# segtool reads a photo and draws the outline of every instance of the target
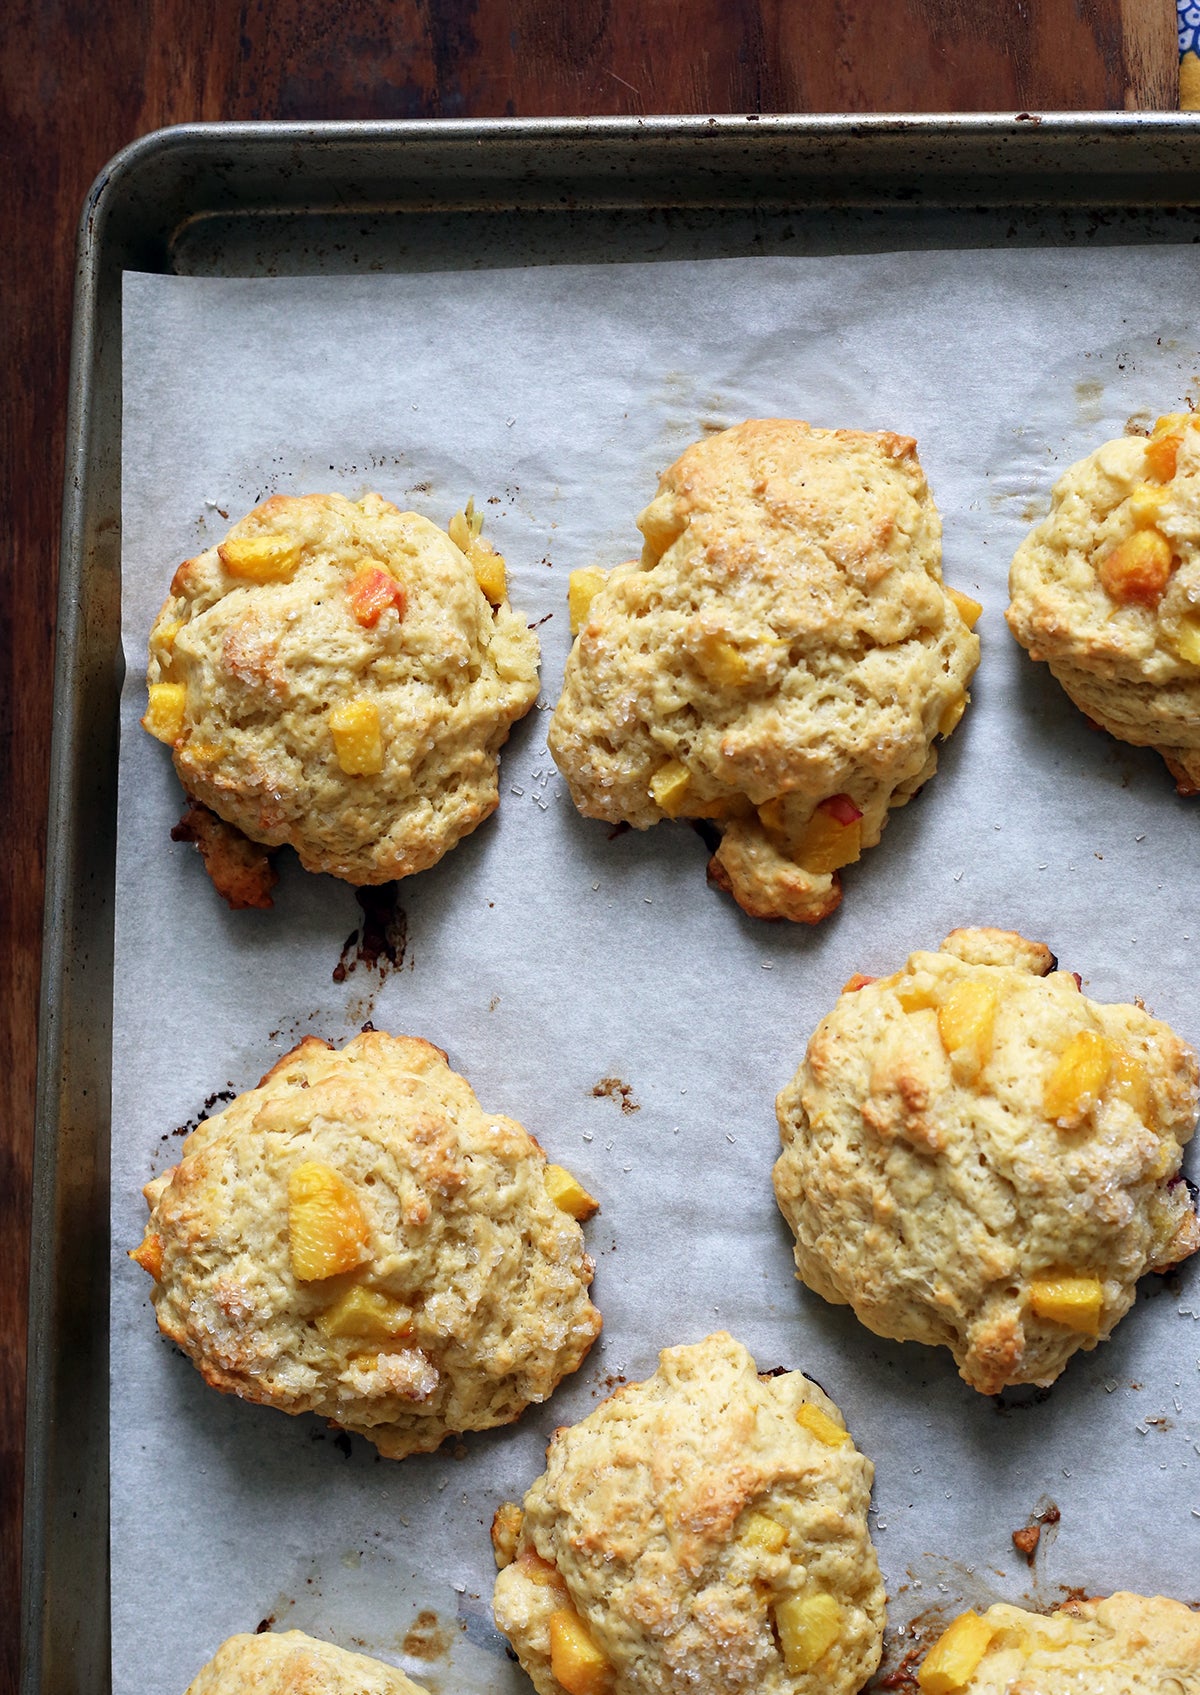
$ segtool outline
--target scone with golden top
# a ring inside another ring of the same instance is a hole
[[[916,1676],[922,1695],[1104,1695],[1200,1695],[1200,1615],[1179,1601],[1119,1592],[1106,1598],[1070,1601],[1046,1617],[1004,1603],[993,1605],[981,1616],[972,1611],[959,1616],[926,1656]]]
[[[398,1670],[383,1663],[311,1637],[297,1630],[279,1633],[245,1634],[228,1638],[192,1681],[184,1695],[427,1695],[426,1691]]]
[[[866,1518],[874,1467],[855,1448],[833,1401],[798,1371],[760,1377],[746,1348],[721,1332],[696,1345],[667,1348],[650,1379],[619,1389],[579,1424],[556,1432],[547,1451],[547,1468],[518,1506],[502,1506],[492,1529],[499,1571],[494,1600],[496,1620],[541,1695],[849,1695],[874,1671],[880,1659],[885,1599]]]
[[[507,1424],[580,1365],[602,1322],[587,1295],[593,1272],[579,1223],[596,1205],[565,1169],[548,1164],[538,1144],[517,1122],[484,1111],[466,1081],[425,1041],[368,1031],[337,1051],[312,1036],[186,1140],[179,1164],[145,1186],[150,1213],[144,1240],[132,1257],[152,1275],[159,1328],[185,1351],[213,1387],[293,1413],[315,1412],[369,1439],[387,1458],[434,1450],[447,1434]]]
[[[813,428],[802,422],[757,419],[693,444],[662,477],[656,497],[637,519],[645,543],[640,562],[572,574],[573,647],[549,735],[550,749],[584,815],[646,828],[662,818],[710,819],[721,836],[709,873],[752,916],[816,922],[841,899],[838,871],[878,841],[890,808],[905,803],[936,770],[936,741],[950,734],[963,713],[980,646],[971,628],[982,608],[942,586],[940,520],[910,437]]]
[[[948,1346],[965,1381],[987,1395],[1011,1385],[1052,1383],[1076,1350],[1096,1347],[1133,1303],[1138,1277],[1171,1267],[1200,1247],[1200,1226],[1179,1167],[1197,1112],[1197,1057],[1171,1029],[1137,1005],[1102,1005],[1082,995],[1077,976],[1058,969],[1048,949],[1008,931],[969,929],[952,932],[939,951],[913,953],[902,970],[885,979],[854,978],[811,1039],[804,1062],[776,1102],[783,1149],[773,1173],[778,1202],[796,1237],[797,1276],[824,1299],[850,1305],[862,1323],[881,1336]]]
[[[1150,438],[1131,436],[1109,442],[1066,471],[1054,489],[1051,513],[1027,537],[1012,561],[1007,619],[1014,634],[1035,660],[1044,660],[1072,700],[1097,724],[1125,742],[1154,748],[1164,759],[1182,794],[1200,791],[1200,415],[1174,414],[1161,418]]]
[[[257,844],[293,846],[306,868],[365,885],[389,881],[430,867],[495,809],[498,801],[497,754],[511,727],[533,704],[537,691],[538,640],[507,602],[504,562],[479,536],[474,515],[458,514],[449,533],[373,494],[356,501],[332,494],[271,498],[234,526],[224,541],[180,566],[150,636],[149,707],[142,724],[169,747],[186,793]]]

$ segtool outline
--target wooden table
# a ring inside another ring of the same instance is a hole
[[[987,0],[606,0],[212,0],[99,0],[87,9],[58,0],[12,0],[0,49],[4,147],[2,277],[5,401],[0,419],[6,541],[0,591],[0,686],[8,710],[0,751],[0,799],[10,830],[0,865],[0,944],[8,988],[0,1018],[0,1695],[16,1688],[28,1222],[56,569],[75,227],[86,189],[106,161],[125,143],[160,126],[187,120],[452,117],[713,112],[1171,108],[1179,97],[1174,0],[1041,0],[1008,8]]]

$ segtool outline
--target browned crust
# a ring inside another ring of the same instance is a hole
[[[278,879],[268,849],[249,840],[241,831],[189,796],[187,809],[171,833],[172,840],[193,842],[198,847],[206,870],[216,890],[233,910],[267,909],[273,906],[271,891]]]

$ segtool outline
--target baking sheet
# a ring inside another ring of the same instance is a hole
[[[1007,562],[1062,467],[1126,425],[1197,397],[1194,254],[1182,248],[929,253],[287,280],[125,277],[123,467],[124,642],[113,1064],[112,1552],[114,1692],[179,1691],[225,1636],[269,1620],[377,1653],[436,1691],[526,1691],[490,1622],[490,1515],[538,1474],[548,1431],[583,1415],[617,1378],[646,1376],[661,1346],[729,1327],[760,1362],[806,1369],[832,1393],[877,1469],[873,1524],[896,1627],[933,1605],[1126,1586],[1181,1594],[1200,1587],[1200,1282],[1152,1279],[1110,1344],[1075,1360],[1053,1391],[983,1400],[961,1383],[947,1354],[882,1342],[791,1280],[790,1238],[771,1197],[775,1095],[851,971],[885,972],[959,923],[999,923],[1048,941],[1098,999],[1142,997],[1195,1043],[1200,1037],[1193,990],[1197,825],[1156,758],[1098,736],[1005,632]],[[543,741],[567,649],[566,574],[637,554],[634,519],[666,464],[704,429],[768,414],[914,433],[945,523],[945,578],[985,602],[975,700],[934,781],[845,880],[844,907],[816,930],[755,923],[704,885],[705,847],[683,823],[620,836],[576,815]],[[306,1030],[341,1042],[365,1020],[440,1043],[489,1108],[515,1115],[602,1200],[588,1232],[605,1332],[579,1374],[513,1427],[396,1464],[322,1426],[215,1395],[155,1329],[144,1276],[123,1255],[142,1235],[141,1183],[176,1157],[178,1130],[217,1092],[247,1087]],[[332,976],[360,914],[351,888],[284,864],[273,913],[227,913],[191,849],[168,840],[182,800],[165,751],[138,730],[146,633],[174,568],[267,493],[372,489],[443,523],[473,493],[509,566],[511,601],[541,626],[544,696],[505,749],[499,814],[436,868],[400,886],[408,936],[401,966]],[[1009,1532],[1050,1501],[1062,1514],[1030,1574]]]

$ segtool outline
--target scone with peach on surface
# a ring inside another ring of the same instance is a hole
[[[398,1670],[372,1658],[351,1652],[294,1630],[280,1633],[243,1634],[227,1639],[189,1685],[185,1695],[427,1695],[426,1691]]]
[[[1200,415],[1185,413],[1162,416],[1149,438],[1130,436],[1108,442],[1065,472],[1054,488],[1052,510],[1021,545],[1011,565],[1008,621],[1014,635],[1036,660],[1044,660],[1071,699],[1092,721],[1122,741],[1152,748],[1163,757],[1182,794],[1200,792]]]
[[[185,1141],[179,1164],[145,1186],[150,1213],[143,1242],[132,1256],[153,1278],[157,1322],[215,1388],[293,1413],[314,1412],[371,1440],[386,1458],[434,1450],[446,1435],[509,1423],[579,1366],[601,1326],[588,1294],[593,1272],[579,1223],[596,1205],[566,1169],[548,1163],[536,1141],[514,1120],[486,1112],[441,1051],[424,1041],[367,1031],[337,1051],[311,1036]]]
[[[855,1448],[837,1406],[798,1371],[760,1376],[746,1349],[724,1332],[695,1345],[666,1348],[652,1377],[619,1389],[577,1425],[556,1431],[547,1450],[547,1467],[520,1505],[506,1503],[496,1515],[492,1532],[499,1572],[494,1597],[495,1617],[540,1695],[854,1695],[875,1669],[881,1654],[885,1599],[866,1517],[874,1468]]]
[[[505,563],[483,539],[472,507],[456,515],[448,531],[371,493],[357,501],[332,495],[274,496],[236,524],[222,543],[181,564],[151,633],[145,729],[168,745],[187,796],[219,823],[192,816],[184,822],[219,890],[234,905],[270,905],[268,850],[290,843],[305,867],[363,885],[390,881],[428,868],[492,813],[498,802],[497,750],[537,696],[538,641],[508,602]]]
[[[1197,1114],[1197,1060],[1189,1045],[1138,1005],[1101,1005],[1083,994],[1075,974],[1058,970],[1049,950],[1010,931],[967,929],[954,931],[936,952],[915,952],[900,971],[880,979],[853,977],[811,1039],[799,1072],[776,1100],[783,1148],[773,1175],[778,1202],[795,1236],[798,1277],[823,1298],[851,1306],[862,1323],[882,1337],[946,1345],[968,1384],[989,1395],[1016,1384],[1053,1382],[1076,1350],[1096,1347],[1134,1303],[1136,1282],[1147,1271],[1166,1271],[1200,1247],[1200,1224],[1179,1165]]]
[[[1194,1695],[1200,1692],[1200,1614],[1176,1600],[1119,1592],[1105,1598],[1068,1601],[1047,1616],[1002,1603],[990,1606],[982,1616],[972,1611],[960,1615],[928,1653],[916,1674],[921,1695],[1081,1695]]]
[[[583,814],[644,829],[664,818],[706,820],[720,837],[708,874],[752,916],[816,923],[842,899],[839,871],[880,839],[890,808],[904,804],[936,770],[936,744],[955,729],[968,701],[967,684],[979,660],[978,603],[942,585],[941,522],[911,439],[897,434],[820,429],[776,418],[747,422],[690,446],[661,479],[657,495],[636,521],[645,541],[640,560],[605,572],[593,567],[573,573],[569,592],[574,645],[549,733],[549,747]]]

